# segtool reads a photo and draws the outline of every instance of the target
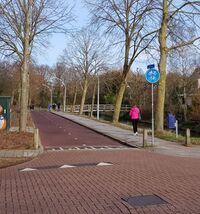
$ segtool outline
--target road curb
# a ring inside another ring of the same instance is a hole
[[[19,150],[13,149],[15,150],[10,150],[4,149],[6,150],[0,150],[0,158],[12,158],[29,157],[35,157],[43,153],[44,149],[41,143],[41,140],[39,135],[38,138],[38,142],[39,148],[37,149],[31,149]],[[29,132],[34,133],[35,127],[28,127],[26,131]],[[19,130],[19,128],[17,127],[11,127],[10,131],[13,132]]]

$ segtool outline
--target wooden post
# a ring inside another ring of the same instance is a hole
[[[35,149],[38,149],[39,147],[39,130],[37,129],[35,129],[34,134],[34,145]]]
[[[185,142],[185,146],[190,146],[191,144],[190,134],[190,130],[188,127],[186,130],[186,137]]]
[[[148,137],[147,133],[147,129],[143,129],[143,148],[147,147],[147,135]]]

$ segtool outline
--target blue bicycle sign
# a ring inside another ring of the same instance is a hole
[[[153,84],[159,81],[160,77],[160,74],[158,70],[154,69],[150,69],[146,71],[145,76],[146,80],[150,83]]]

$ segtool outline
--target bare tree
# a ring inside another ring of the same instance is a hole
[[[83,81],[83,90],[81,102],[80,110],[79,114],[82,114],[88,88],[89,83],[89,79],[90,75],[95,73],[103,67],[104,63],[104,56],[103,58],[104,50],[103,43],[98,35],[97,35],[93,29],[89,29],[83,28],[82,30],[77,32],[71,36],[71,41],[68,47],[65,52],[66,63],[70,65],[74,70],[78,71]]]
[[[156,131],[162,131],[164,127],[164,111],[165,97],[166,79],[167,61],[169,52],[176,49],[193,44],[197,40],[200,38],[199,35],[195,35],[195,29],[199,29],[199,25],[195,22],[199,19],[195,17],[200,15],[200,1],[187,1],[183,0],[179,1],[173,0],[162,0],[159,6],[159,2],[157,8],[162,14],[161,19],[161,23],[159,33],[160,59],[159,62],[160,80],[158,86],[158,96],[156,108]]]
[[[116,99],[114,115],[113,116],[113,122],[116,123],[118,122],[124,92],[126,88],[127,82],[127,76],[129,72],[131,67],[137,58],[149,45],[154,38],[157,32],[153,26],[154,25],[149,18],[153,7],[155,6],[153,0],[100,0],[96,1],[92,0],[86,0],[86,4],[88,5],[91,10],[93,23],[98,23],[96,24],[102,25],[106,32],[113,35],[114,33],[115,44],[119,45],[123,50],[123,70],[121,74],[121,81],[117,95]]]
[[[59,62],[56,65],[54,72],[51,76],[52,81],[55,82],[55,81],[57,82],[64,87],[63,100],[63,109],[65,113],[66,107],[66,103],[67,91],[67,87],[69,83],[76,80],[76,72],[72,69],[74,68],[68,67],[67,67],[66,63],[65,65],[65,61],[61,61],[65,59],[62,57],[63,59]],[[76,91],[76,86],[75,89]]]
[[[170,61],[170,65],[169,68],[174,71],[173,75],[174,73],[173,80],[169,81],[173,83],[171,83],[167,82],[168,90],[171,89],[175,88],[176,90],[176,94],[175,94],[177,98],[176,101],[176,105],[178,105],[179,111],[181,110],[183,111],[184,121],[188,121],[188,100],[194,96],[196,89],[196,83],[195,85],[196,79],[192,78],[192,74],[194,71],[196,66],[195,57],[196,53],[194,48],[188,47],[184,47],[178,50],[177,52],[177,50],[170,53],[169,57]],[[178,79],[175,78],[175,75],[177,75]],[[172,100],[168,102],[172,103]],[[167,97],[167,92],[166,95]]]
[[[68,4],[63,0],[23,0],[25,1],[17,0],[2,0],[0,4],[0,51],[4,53],[7,56],[16,55],[21,63],[21,96],[20,107],[21,111],[20,118],[20,131],[25,131],[26,127],[27,117],[27,111],[29,91],[29,64],[33,48],[39,42],[44,42],[44,38],[48,35],[52,33],[59,32],[64,32],[66,28],[64,25],[71,21],[71,10]]]

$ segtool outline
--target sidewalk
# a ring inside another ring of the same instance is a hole
[[[55,114],[59,115],[75,122],[91,129],[110,137],[119,141],[125,144],[129,145],[133,147],[142,148],[142,143],[143,137],[139,132],[138,136],[134,136],[132,131],[113,126],[112,124],[108,124],[94,120],[79,116],[65,113],[63,112],[52,112]],[[186,157],[200,158],[200,146],[196,146],[194,145],[190,147],[186,147],[180,144],[163,140],[156,138],[155,139],[155,143],[154,147],[151,147],[146,150],[157,153],[175,156]],[[150,145],[151,142],[151,136],[148,136],[148,141]]]

